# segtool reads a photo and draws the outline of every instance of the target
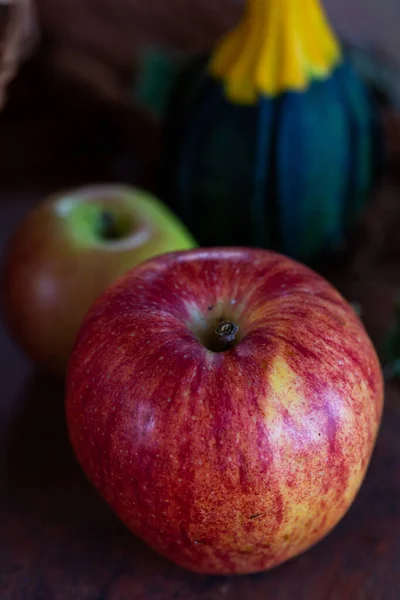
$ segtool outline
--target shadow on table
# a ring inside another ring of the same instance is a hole
[[[65,482],[67,478],[80,476],[69,445],[67,431],[64,416],[64,389],[63,384],[40,373],[34,373],[26,382],[14,406],[14,417],[11,422],[8,433],[7,462],[8,483],[12,500],[17,499],[20,493],[26,491],[27,485],[43,489],[52,487],[58,482]]]
[[[324,542],[304,555],[269,573],[237,578],[201,576],[185,572],[159,556],[126,530],[87,481],[76,462],[69,443],[64,415],[64,390],[62,385],[36,373],[27,383],[18,399],[6,446],[5,471],[1,478],[6,485],[0,494],[5,493],[5,517],[2,531],[6,552],[0,552],[0,597],[96,600],[157,600],[205,598],[211,600],[227,597],[232,600],[251,597],[255,600],[267,597],[307,599],[316,598],[350,600],[361,597],[378,599],[374,592],[385,590],[385,600],[397,598],[400,573],[396,572],[400,525],[399,519],[400,473],[398,431],[400,427],[400,410],[398,403],[398,390],[393,391],[379,444],[366,482],[350,513]],[[372,595],[358,596],[368,588]]]

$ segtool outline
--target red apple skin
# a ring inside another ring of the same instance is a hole
[[[9,331],[25,354],[43,369],[61,377],[65,376],[67,365],[77,333],[86,313],[93,302],[108,286],[125,272],[148,258],[171,251],[193,248],[196,244],[184,227],[166,207],[141,190],[118,184],[98,184],[60,192],[47,198],[28,213],[16,230],[9,243],[3,271],[2,291],[3,309]],[[71,216],[73,208],[82,207],[111,208],[118,213],[125,213],[135,221],[135,229],[125,239],[110,243],[97,240],[88,226],[84,236]]]
[[[186,569],[209,574],[241,574],[268,570],[307,550],[330,532],[348,511],[365,477],[380,426],[383,404],[383,379],[375,350],[356,314],[333,287],[311,270],[285,257],[261,250],[219,248],[170,254],[147,262],[121,279],[96,302],[83,324],[70,363],[67,385],[66,412],[71,442],[85,474],[128,528],[158,552]],[[240,326],[238,343],[230,350],[218,353],[208,350],[200,340],[202,330],[213,329],[219,318],[228,319]]]

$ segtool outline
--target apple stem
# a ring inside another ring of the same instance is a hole
[[[230,349],[232,345],[236,338],[239,331],[239,327],[233,323],[229,321],[221,321],[215,330],[214,335],[212,340],[211,349],[215,352],[222,352]]]
[[[112,212],[107,210],[103,210],[100,215],[100,230],[102,239],[111,240],[118,239],[119,235],[116,229],[116,225],[115,218]]]

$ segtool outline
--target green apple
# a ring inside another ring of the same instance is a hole
[[[28,356],[43,368],[55,373],[64,374],[76,336],[85,315],[95,299],[116,279],[127,270],[154,256],[177,250],[186,250],[196,246],[195,240],[172,212],[156,198],[145,192],[126,185],[100,184],[58,193],[46,199],[28,214],[12,237],[6,257],[3,286],[5,316],[11,334]]]

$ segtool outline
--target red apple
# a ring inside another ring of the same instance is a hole
[[[154,549],[187,569],[210,574],[250,573],[270,569],[308,549],[331,531],[353,503],[367,470],[380,425],[383,402],[383,386],[380,365],[371,342],[354,311],[331,285],[311,270],[283,256],[266,251],[245,249],[209,249],[170,254],[147,262],[118,281],[92,307],[81,330],[70,363],[67,386],[66,411],[71,442],[84,472],[124,523]]]
[[[5,312],[10,331],[27,355],[47,370],[61,374],[65,371],[76,334],[89,307],[108,285],[128,269],[153,256],[175,250],[186,250],[195,246],[194,240],[176,217],[159,201],[142,191],[119,185],[98,185],[58,193],[38,205],[21,224],[12,238],[6,262],[3,291]]]

